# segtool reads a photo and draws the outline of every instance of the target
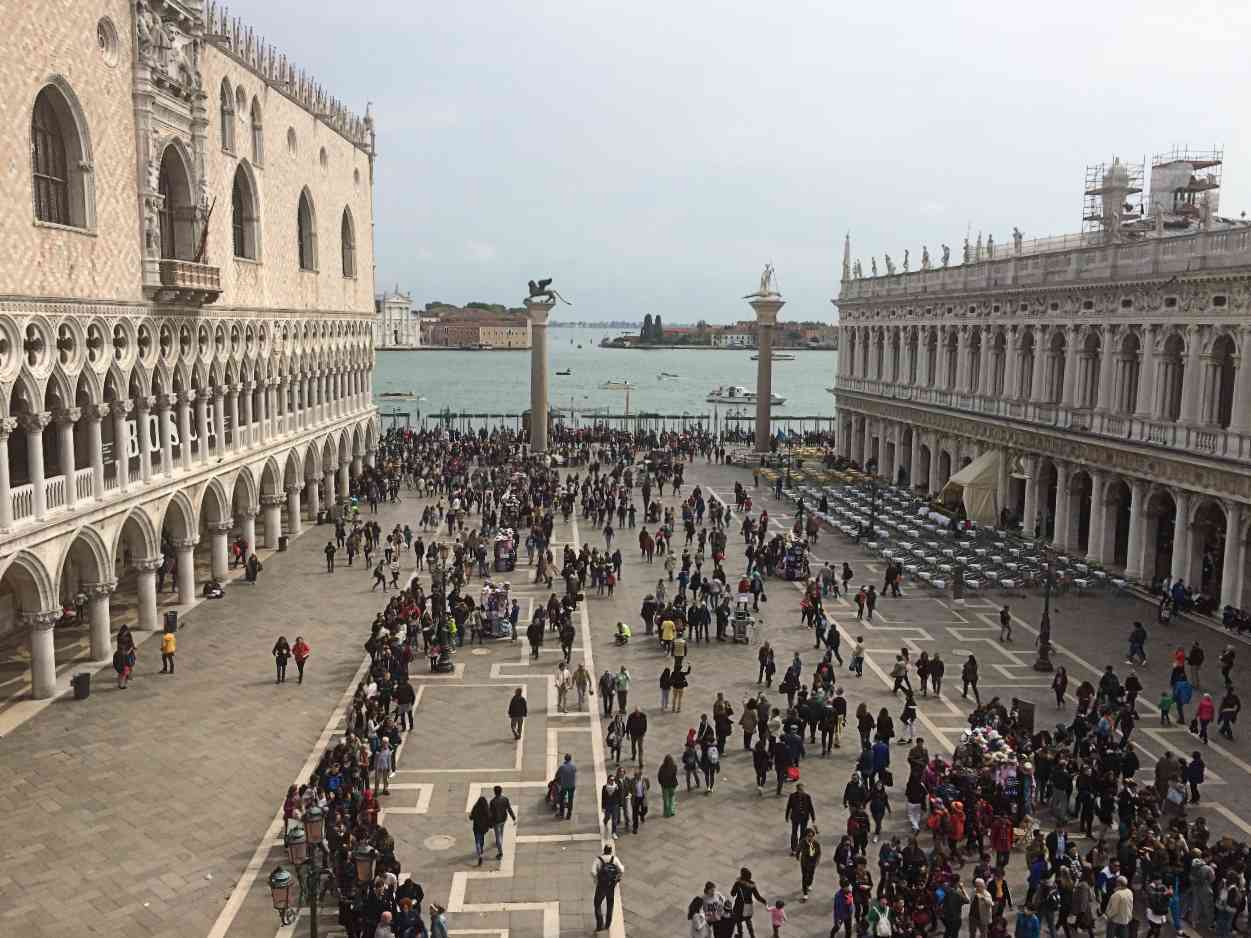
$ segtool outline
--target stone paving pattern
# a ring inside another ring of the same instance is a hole
[[[364,625],[383,601],[362,566],[326,575],[321,552],[329,528],[314,528],[268,561],[259,586],[232,585],[225,600],[196,607],[180,631],[177,676],[160,676],[155,645],[142,647],[136,679],[124,693],[102,673],[86,703],[63,698],[0,743],[13,793],[0,860],[0,933],[37,937],[66,934],[207,936],[280,805],[285,787],[296,779],[361,663]],[[536,666],[527,662],[523,643],[499,642],[457,655],[464,669],[455,679],[419,677],[418,731],[405,743],[383,821],[398,840],[400,858],[434,900],[457,892],[462,910],[451,916],[452,930],[507,930],[511,937],[592,932],[590,863],[599,846],[595,757],[604,754],[598,718],[547,715],[548,679],[560,652],[550,641]],[[714,795],[680,793],[677,818],[662,819],[654,772],[665,751],[674,753],[720,689],[736,705],[754,689],[756,645],[691,646],[692,685],[682,715],[660,714],[656,680],[666,658],[638,629],[628,648],[614,647],[611,628],[619,618],[637,625],[639,604],[664,569],[640,562],[633,530],[619,532],[626,568],[614,599],[589,597],[586,603],[597,671],[627,665],[635,678],[631,698],[649,714],[647,777],[653,782],[652,814],[637,838],[624,834],[617,845],[627,869],[621,895],[630,935],[685,935],[685,904],[710,878],[727,891],[740,865],[749,865],[766,897],[787,899],[791,935],[824,934],[828,929],[833,847],[846,822],[838,802],[856,752],[854,746],[802,764],[826,851],[811,903],[800,904],[797,863],[788,857],[782,800],[756,794],[749,757],[732,743]],[[879,609],[891,622],[857,627],[853,607],[832,608],[845,635],[866,634],[871,662],[889,668],[890,651],[909,639],[948,658],[947,698],[958,707],[920,700],[930,727],[954,733],[967,709],[950,687],[958,673],[957,649],[974,649],[982,663],[983,690],[1035,698],[1044,726],[1055,711],[1046,679],[1029,669],[1040,598],[1009,600],[1023,623],[1006,651],[994,641],[997,606],[954,608],[948,602],[906,587],[906,600],[882,599]],[[1199,637],[1213,658],[1226,639],[1199,624],[1154,627],[1154,609],[1130,596],[1059,597],[1053,604],[1054,633],[1075,686],[1086,666],[1114,662],[1123,674],[1124,637],[1134,617],[1149,623],[1151,665],[1142,672],[1149,701],[1167,676],[1167,649]],[[1227,783],[1249,769],[1243,740],[1204,753],[1215,777],[1202,809],[1215,830],[1251,835],[1245,789]],[[472,836],[465,817],[474,785],[505,784],[520,821],[507,832],[503,875],[491,849],[481,871],[474,865]],[[764,612],[780,666],[798,649],[808,666],[814,661],[811,632],[798,626],[798,589],[775,581]],[[227,935],[252,936],[279,932],[263,879],[282,854],[276,840]],[[269,650],[278,633],[306,635],[315,650],[306,684],[275,687]],[[569,751],[580,767],[573,821],[556,821],[541,800],[552,756]],[[840,537],[825,533],[815,551],[819,558],[852,563],[858,582],[880,582],[882,568]],[[530,710],[519,772],[503,706],[513,686],[526,686]],[[862,698],[897,715],[900,705],[872,666],[862,681],[845,681],[852,710]],[[735,478],[749,480],[749,472],[697,461],[686,477],[727,497]],[[1145,773],[1166,744],[1190,750],[1193,739],[1177,729],[1140,735]],[[379,523],[416,522],[421,502],[384,507]],[[507,577],[522,596],[537,595],[523,565]],[[789,511],[760,490],[755,501],[786,525]],[[740,569],[742,540],[731,536],[727,572]],[[898,833],[907,825],[899,804],[886,829]],[[603,540],[583,523],[576,533],[593,545]],[[575,533],[558,524],[557,542]],[[1024,875],[1019,853],[1009,872]],[[308,933],[304,915],[293,932]]]

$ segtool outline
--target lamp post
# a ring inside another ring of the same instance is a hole
[[[1033,666],[1034,671],[1045,672],[1052,672],[1054,668],[1051,658],[1051,630],[1050,607],[1053,579],[1053,565],[1051,553],[1044,546],[1042,555],[1044,562],[1044,606],[1040,622],[1038,635],[1036,641],[1037,645],[1038,657]]]
[[[871,538],[876,525],[876,514],[878,490],[876,479],[870,479],[869,483],[870,497],[870,504],[869,519],[867,527],[862,529],[857,539],[857,543],[864,538],[866,534]]]
[[[331,874],[322,865],[322,845],[324,840],[325,820],[324,812],[315,804],[304,812],[302,822],[290,826],[285,838],[289,861],[296,868],[301,900],[307,901],[309,908],[311,938],[319,938],[319,918],[318,907],[323,877]],[[275,907],[285,925],[294,921],[296,911],[290,907],[290,895],[293,877],[280,866],[270,875],[269,882]]]

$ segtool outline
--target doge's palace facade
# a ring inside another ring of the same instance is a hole
[[[280,535],[295,535],[347,486],[377,445],[370,383],[373,364],[373,118],[355,116],[244,25],[198,0],[97,0],[66,4],[18,3],[0,38],[0,110],[6,131],[0,139],[0,245],[0,630],[29,632],[33,696],[55,693],[59,628],[70,628],[62,609],[89,598],[82,653],[97,661],[111,656],[110,613],[125,607],[144,629],[157,628],[157,582],[166,579],[182,604],[198,595],[197,578],[225,576],[231,540],[276,547]]]
[[[1186,198],[1214,187],[1199,159],[1163,159],[1152,168],[1152,177],[1173,180],[1137,214],[1120,219],[1127,187],[1116,162],[1104,178],[1106,211],[1104,230],[1045,241],[966,245],[962,264],[931,264],[926,249],[920,270],[896,271],[887,259],[887,274],[866,276],[846,251],[840,295],[840,354],[836,386],[841,452],[891,479],[934,494],[969,462],[991,452],[999,522],[1015,524],[1065,550],[1149,584],[1170,576],[1202,590],[1213,602],[1244,608],[1251,493],[1251,223],[1216,216],[1211,203]]]

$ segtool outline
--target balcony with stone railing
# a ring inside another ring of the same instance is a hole
[[[872,277],[853,278],[842,282],[838,303],[881,298],[917,297],[1003,288],[1086,282],[1101,282],[1176,273],[1181,274],[1251,266],[1251,229],[1243,226],[1108,244],[1093,235],[1076,235],[1025,242],[1020,252],[1007,245],[996,246],[995,254],[955,266]]]
[[[1033,404],[1019,399],[1007,399],[1000,394],[991,396],[956,394],[947,390],[882,382],[870,379],[838,377],[835,383],[837,391],[968,414],[972,416],[1006,420],[1086,436],[1167,449],[1221,459],[1251,461],[1251,434],[1216,426],[1157,419],[1145,420],[1131,415],[1086,408],[1072,408],[1054,403]]]
[[[176,259],[161,259],[159,269],[159,285],[156,298],[162,302],[196,306],[213,303],[222,293],[220,269],[214,266]]]

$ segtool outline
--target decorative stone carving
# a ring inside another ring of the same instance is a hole
[[[233,529],[234,524],[232,519],[227,521],[209,522],[207,526],[210,533],[220,535],[229,535]]]
[[[34,412],[24,414],[19,417],[22,428],[27,432],[41,432],[48,426],[52,419],[52,414],[49,412]]]
[[[24,612],[19,614],[18,618],[20,623],[31,631],[45,631],[53,629],[62,616],[61,611],[41,611],[37,612]]]
[[[895,266],[889,254],[888,253],[884,255],[884,262],[886,269],[887,275],[891,276],[895,274]]]
[[[108,597],[117,589],[118,581],[112,581],[83,584],[83,588],[90,596],[99,597]]]
[[[928,246],[923,246],[921,262],[921,270],[926,271],[931,269],[931,265],[930,256],[928,250]]]
[[[1022,252],[1023,234],[1021,230],[1017,227],[1014,227],[1012,235],[1014,246],[1014,253],[1019,256]]]
[[[154,573],[163,568],[165,562],[163,557],[155,557],[135,561],[134,565],[137,570],[144,573]]]

